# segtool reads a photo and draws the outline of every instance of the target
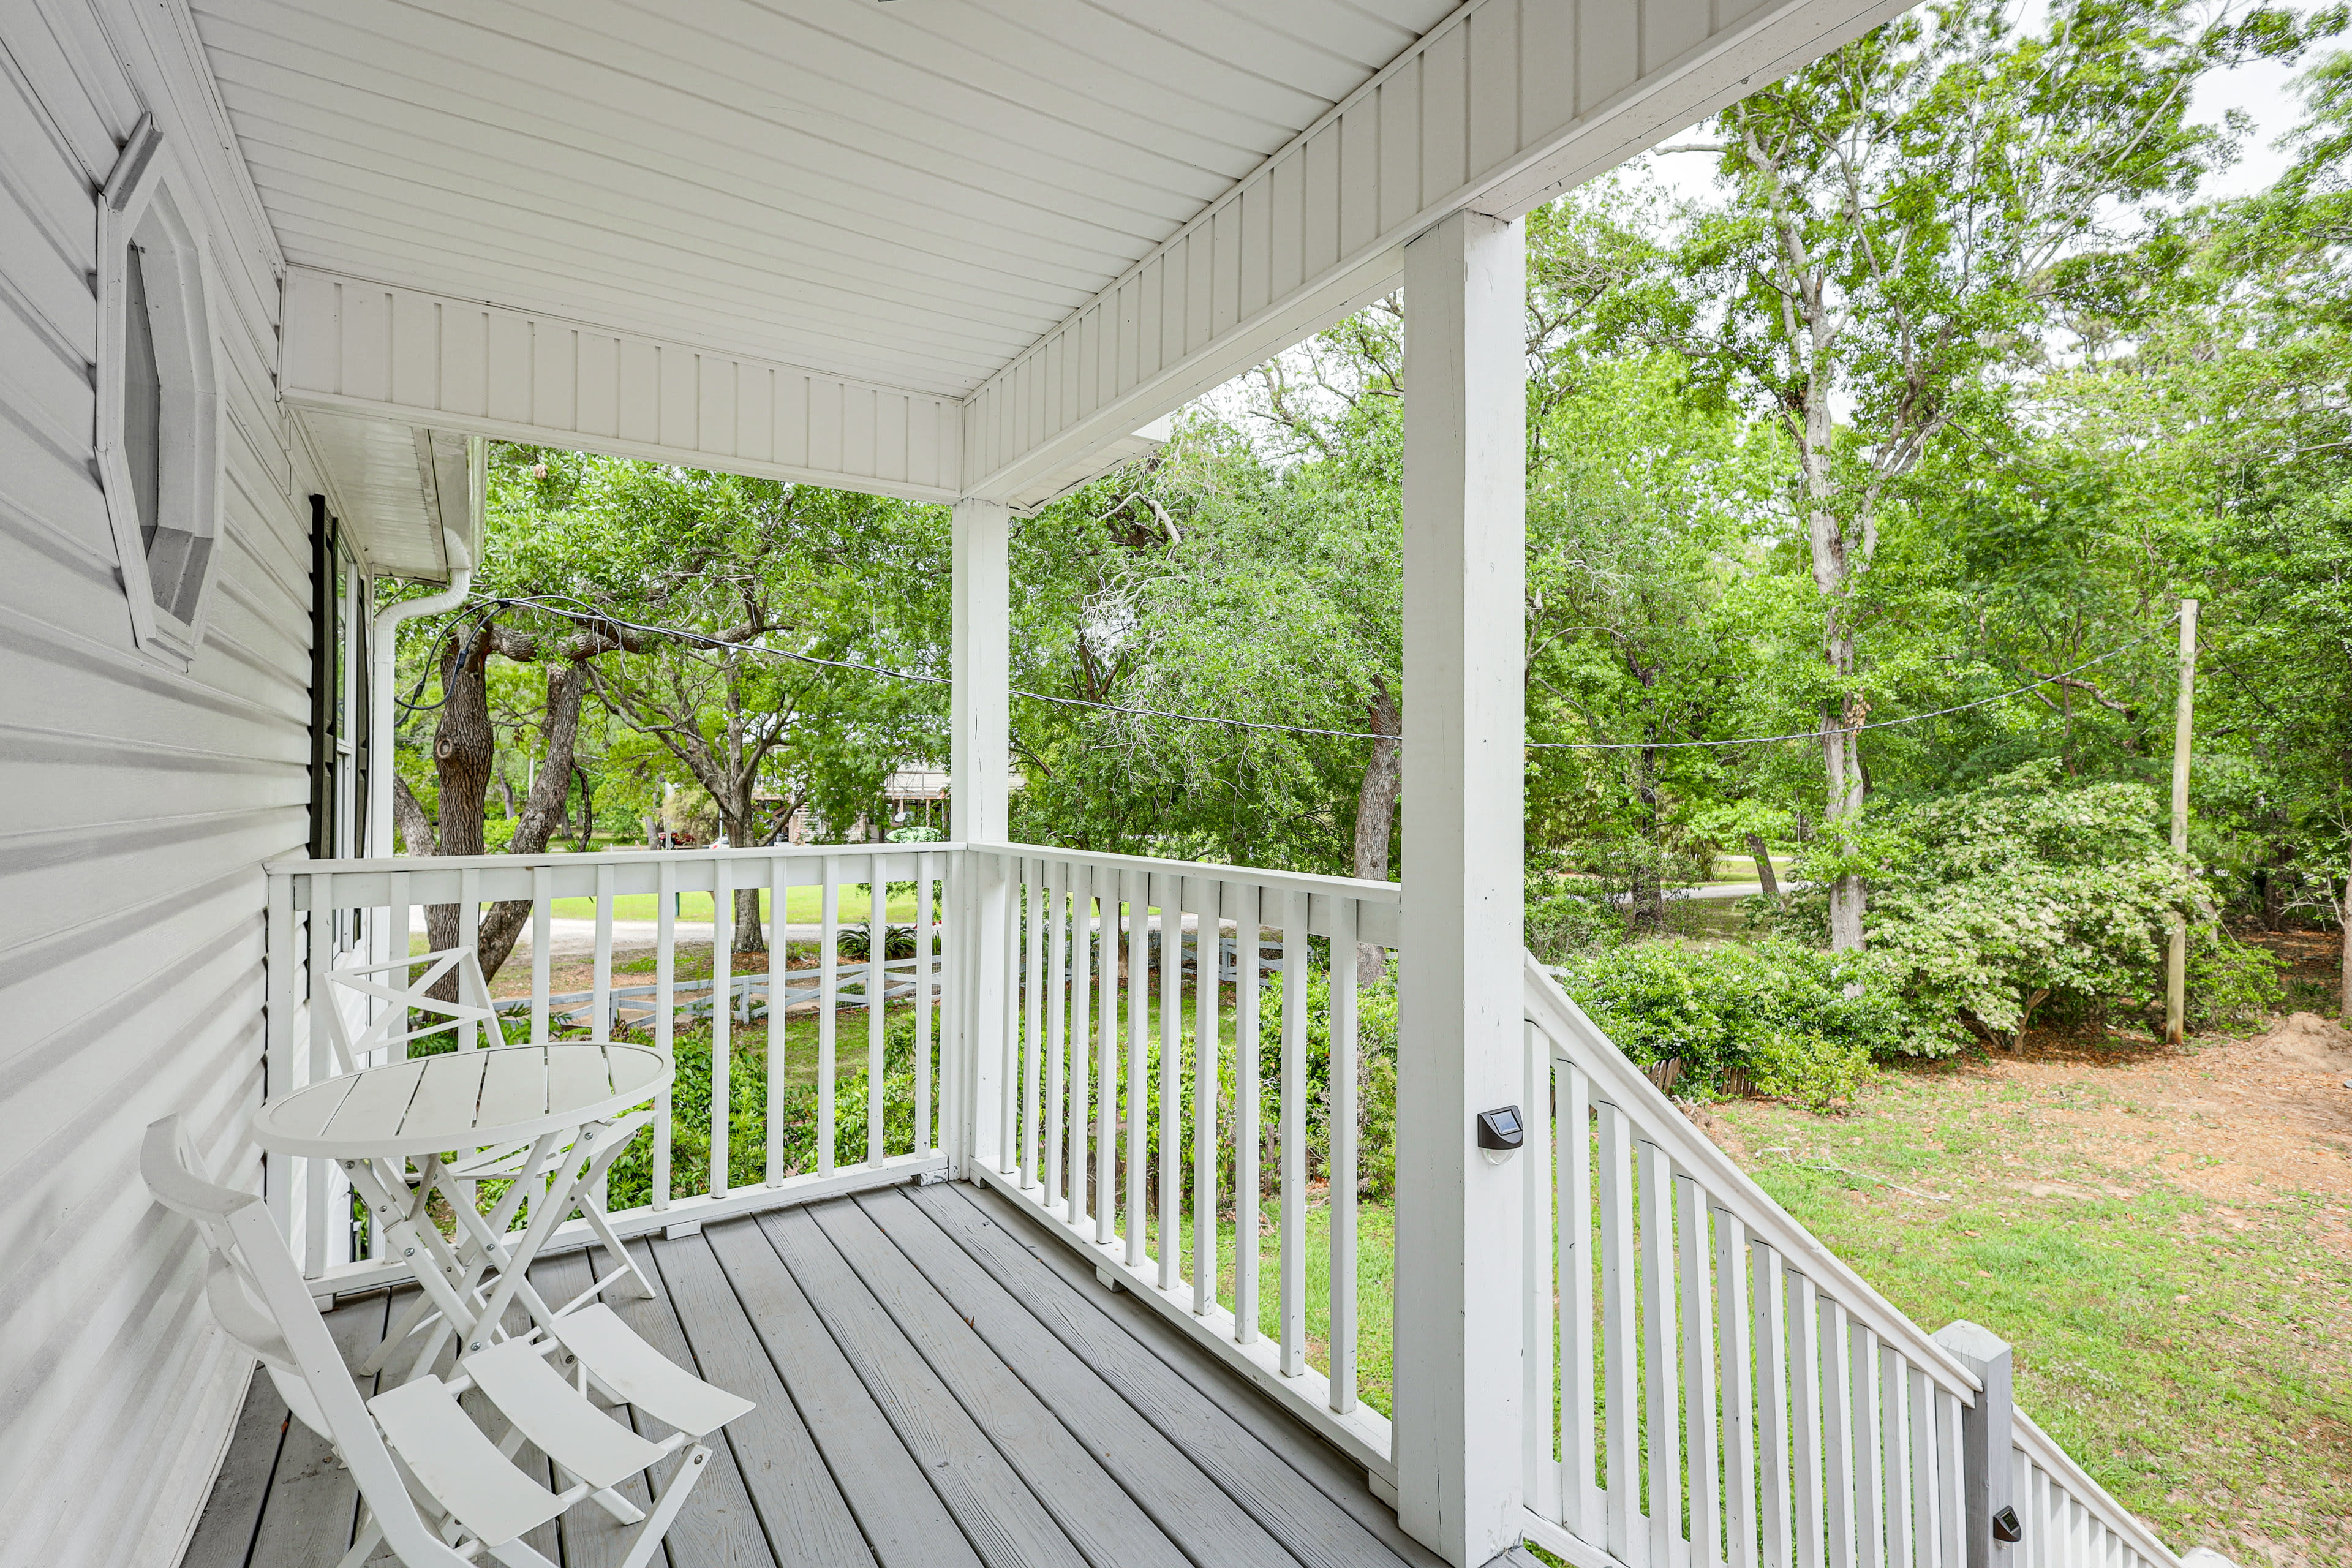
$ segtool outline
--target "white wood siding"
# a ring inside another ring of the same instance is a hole
[[[170,1564],[205,1496],[247,1365],[208,1325],[193,1238],[152,1208],[136,1174],[137,1139],[152,1118],[182,1111],[207,1159],[241,1185],[259,1183],[246,1131],[263,1083],[263,858],[297,850],[306,837],[309,598],[307,512],[273,385],[277,252],[240,166],[224,154],[224,123],[177,7],[87,0],[0,0],[0,1563]],[[147,109],[205,184],[226,399],[223,521],[208,635],[191,671],[177,674],[136,649],[93,461],[95,196],[119,146]]]
[[[308,407],[409,419],[419,425],[932,500],[956,500],[960,400],[846,380],[803,368],[611,331],[566,320],[296,268],[287,278],[284,371],[287,399]]]
[[[1191,220],[1184,228],[993,376],[966,401],[964,469],[971,494],[1002,498],[1170,410],[1386,291],[1402,273],[1401,244],[1461,206],[1514,217],[1906,8],[1910,0],[1472,0]]]

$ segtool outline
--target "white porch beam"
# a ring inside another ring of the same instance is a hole
[[[1522,1189],[1516,1154],[1494,1164],[1476,1145],[1475,1116],[1522,1099],[1522,644],[1525,519],[1524,247],[1521,224],[1462,211],[1405,247],[1405,378],[1402,501],[1404,752],[1399,998],[1394,1442],[1401,1523],[1458,1568],[1475,1568],[1519,1542],[1522,1521]],[[1536,1128],[1546,1125],[1542,1107],[1524,1107]]]
[[[793,365],[657,340],[562,317],[295,268],[286,278],[280,384],[288,404],[332,413],[398,419],[421,426],[937,502],[959,498],[961,403],[953,397],[873,384]]]
[[[1009,509],[1001,501],[964,500],[955,505],[951,517],[950,838],[965,844],[1003,844],[1009,837]],[[971,1175],[971,1162],[991,1168],[999,1163],[1003,1142],[1000,1120],[982,1109],[999,1105],[1007,996],[1004,953],[1013,928],[1004,864],[994,855],[968,856],[961,898],[971,915],[961,961],[971,965],[958,1025],[967,1043],[961,1057],[969,1075],[956,1089],[962,1145],[956,1151],[959,1174]]]
[[[1037,482],[1344,316],[1396,283],[1403,242],[1457,210],[1513,218],[1907,8],[1911,0],[1470,0],[1365,85],[1209,205],[1184,228],[984,384],[967,402],[962,438],[966,493],[1003,498]]]

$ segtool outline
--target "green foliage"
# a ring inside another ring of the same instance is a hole
[[[708,1025],[681,1032],[673,1044],[677,1069],[672,1089],[671,1176],[676,1196],[709,1191],[709,1140],[713,1099],[712,1036]],[[735,1189],[765,1182],[770,1068],[761,1037],[734,1040],[729,1060],[729,1179]],[[910,1014],[891,1018],[885,1036],[884,1131],[886,1152],[896,1154],[911,1151],[914,1128],[914,1020]],[[778,1106],[783,1174],[799,1174],[818,1169],[819,1085],[812,1080],[786,1083]],[[853,1069],[835,1079],[835,1159],[845,1165],[865,1160],[870,1103],[865,1072]],[[607,1178],[613,1208],[648,1204],[652,1190],[652,1131],[647,1128],[615,1162]],[[854,1058],[863,1064],[862,1045]]]
[[[1849,1099],[1870,1077],[1872,1058],[1902,1051],[1912,1033],[1912,1015],[1881,968],[1855,955],[1835,955],[1791,942],[1773,941],[1754,949],[1727,944],[1692,946],[1663,942],[1628,943],[1575,956],[1564,967],[1562,985],[1632,1060],[1643,1066],[1679,1058],[1685,1080],[1715,1090],[1727,1069],[1747,1074],[1757,1089],[1824,1110]]]
[[[2168,921],[2187,920],[2201,953],[2199,1005],[2214,1017],[2242,1009],[2261,995],[2255,968],[2217,924],[2211,900],[2166,842],[2163,810],[2152,790],[2134,783],[2068,784],[2053,760],[2026,764],[1971,790],[1880,812],[1858,841],[1873,863],[1869,953],[1926,1024],[1908,1046],[1932,1054],[1967,1043],[1972,1029],[2013,1041],[2038,1009],[2072,1021],[2160,1005]],[[1818,892],[1799,902],[1820,907]]]

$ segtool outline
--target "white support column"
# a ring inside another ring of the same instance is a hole
[[[1003,843],[1008,836],[1009,753],[1009,510],[1001,502],[968,500],[957,503],[952,513],[950,838],[965,843]],[[1005,977],[1004,947],[1010,931],[1005,868],[1000,859],[967,856],[963,883],[973,924],[959,979],[964,990],[958,1087],[968,1159],[986,1164],[998,1155]]]
[[[1407,245],[1403,492],[1403,759],[1394,1444],[1402,1527],[1459,1568],[1485,1563],[1522,1539],[1522,1184],[1515,1153],[1494,1164],[1476,1146],[1475,1115],[1521,1100],[1524,479],[1524,248],[1520,226],[1463,212]]]

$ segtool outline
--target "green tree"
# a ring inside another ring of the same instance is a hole
[[[2232,149],[2231,132],[2191,120],[2189,89],[2213,67],[2256,56],[2290,57],[2305,46],[2306,29],[2287,13],[2263,8],[2221,22],[2172,0],[2079,0],[2053,6],[2041,34],[2021,31],[1998,0],[1958,0],[1908,14],[1741,101],[1717,119],[1717,139],[1688,148],[1717,156],[1718,192],[1691,214],[1680,257],[1693,288],[1675,323],[1677,341],[1704,371],[1784,426],[1794,460],[1791,485],[1819,607],[1821,668],[1813,694],[1822,741],[1827,826],[1843,834],[1859,813],[1866,783],[1858,734],[1881,693],[1860,646],[1885,510],[1947,438],[1981,440],[2008,418],[2006,377],[2042,351],[2071,290],[2096,289],[2119,226],[2143,203],[2184,195]],[[1830,933],[1837,949],[1861,945],[1865,890],[1858,869],[1843,869],[1832,891]]]

